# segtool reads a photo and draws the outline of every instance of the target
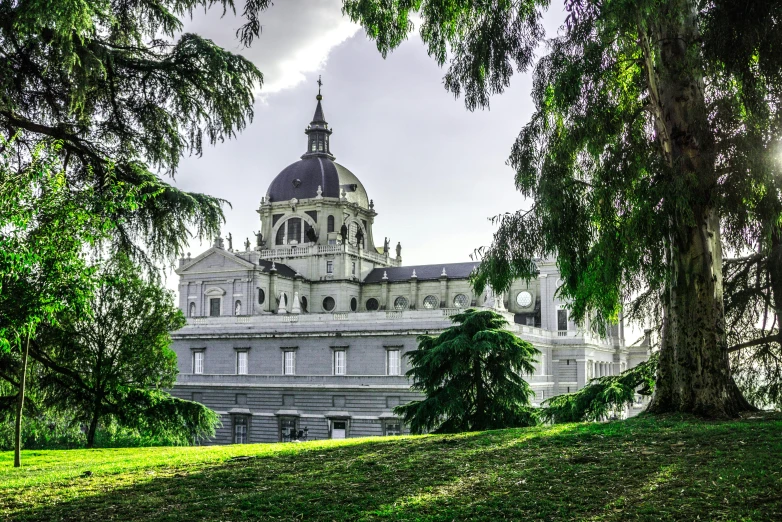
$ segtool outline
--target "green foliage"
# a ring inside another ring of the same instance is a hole
[[[92,269],[87,265],[85,248],[96,245],[113,230],[115,223],[106,217],[124,208],[131,208],[137,200],[135,190],[120,181],[98,190],[91,186],[75,187],[69,184],[58,155],[60,144],[40,143],[32,150],[29,161],[21,162],[18,155],[12,153],[16,140],[9,142],[0,134],[0,284],[0,352],[8,363],[0,373],[16,390],[16,453],[15,466],[20,466],[19,455],[28,366],[30,339],[37,335],[38,326],[46,322],[56,323],[57,314],[65,310],[78,314],[83,313],[95,283]]]
[[[427,398],[396,407],[393,412],[403,417],[413,433],[433,432],[446,433],[533,425],[537,423],[537,414],[530,406],[529,397],[534,394],[522,375],[534,373],[534,358],[539,351],[506,329],[507,323],[503,316],[491,311],[468,310],[450,317],[455,324],[436,337],[418,336],[419,348],[407,354],[412,367],[406,374],[413,379],[412,389],[425,393]]]
[[[343,0],[343,11],[355,22],[361,23],[370,38],[376,40],[378,49],[384,57],[405,40],[414,27],[411,17],[416,12],[422,21],[419,33],[427,47],[428,52],[441,66],[450,60],[450,65],[444,79],[445,88],[457,96],[463,93],[469,110],[488,106],[491,94],[500,93],[508,86],[514,68],[525,69],[533,63],[535,49],[544,35],[538,8],[549,6],[550,0],[475,2],[419,0],[399,0],[391,2],[383,0]]]
[[[56,313],[68,307],[76,311],[85,304],[94,282],[91,269],[87,266],[84,248],[104,238],[112,224],[99,212],[105,208],[110,211],[115,202],[132,201],[134,194],[119,183],[106,195],[100,194],[88,186],[78,190],[69,186],[58,158],[59,144],[50,147],[38,146],[33,152],[30,162],[22,170],[17,170],[11,151],[15,143],[0,137],[0,147],[6,148],[0,157],[0,351],[8,351],[13,347],[18,347],[27,335],[34,335],[37,325],[53,318]]]
[[[593,379],[583,388],[575,393],[559,395],[545,401],[540,415],[546,420],[557,423],[568,422],[596,421],[609,418],[613,413],[617,412],[634,403],[636,394],[651,395],[654,390],[658,358],[657,354],[653,354],[648,360],[631,369],[627,370],[616,376],[604,376]]]
[[[140,269],[127,258],[121,256],[104,263],[99,273],[100,285],[90,303],[90,314],[64,310],[57,318],[57,324],[47,325],[33,341],[31,355],[48,370],[41,378],[39,385],[46,390],[47,404],[61,411],[74,411],[77,420],[88,426],[87,445],[92,446],[99,423],[117,422],[119,426],[132,428],[153,436],[178,437],[191,441],[212,435],[217,424],[216,414],[199,404],[174,398],[161,390],[172,387],[177,373],[176,356],[170,348],[170,333],[185,325],[184,316],[175,305],[172,293],[161,286],[159,281],[145,279]]]
[[[151,3],[144,0],[121,0],[109,3],[99,0],[61,3],[0,1],[0,128],[19,137],[13,146],[21,164],[29,160],[28,152],[44,141],[60,140],[60,155],[68,185],[102,190],[115,183],[127,183],[145,196],[136,208],[119,207],[105,213],[117,224],[112,246],[146,260],[150,257],[165,259],[181,253],[192,231],[199,237],[216,235],[223,220],[221,199],[183,192],[162,181],[155,172],[174,174],[184,153],[201,154],[204,143],[213,144],[232,137],[246,126],[253,116],[254,91],[262,85],[262,75],[251,62],[193,34],[176,35],[182,28],[181,17],[219,2],[226,8],[233,8],[231,0],[167,0]],[[243,38],[248,44],[261,28],[248,23],[254,19],[250,8]],[[266,0],[251,0],[247,7],[265,7]]]
[[[602,334],[619,319],[623,305],[642,292],[658,301],[667,318],[661,339],[660,381],[655,401],[656,411],[697,411],[729,415],[750,407],[730,381],[722,313],[722,248],[738,254],[760,252],[771,279],[767,290],[755,292],[759,300],[766,296],[770,316],[782,308],[782,98],[782,4],[775,0],[757,0],[750,9],[744,0],[563,0],[568,13],[566,26],[548,43],[548,52],[534,67],[532,98],[536,108],[514,144],[508,163],[516,170],[516,186],[529,201],[528,208],[495,217],[498,228],[490,247],[478,249],[482,262],[473,280],[477,291],[488,285],[501,292],[515,280],[536,277],[535,259],[556,258],[564,283],[557,292],[569,304],[573,320]],[[458,96],[464,89],[466,107],[487,106],[490,94],[503,91],[515,70],[525,71],[533,62],[519,58],[521,49],[532,49],[543,40],[537,17],[549,3],[535,0],[478,2],[417,0],[387,2],[379,0],[345,0],[345,11],[366,29],[384,55],[412,31],[411,14],[421,16],[421,36],[437,63],[451,62],[444,85]],[[749,369],[759,361],[776,381],[780,371],[768,363],[779,350],[780,336],[772,326],[771,335],[759,347],[736,357],[746,371],[744,383],[754,382]],[[761,401],[778,391],[754,381]],[[753,332],[739,344],[766,337],[767,330]],[[758,322],[751,307],[743,323]]]

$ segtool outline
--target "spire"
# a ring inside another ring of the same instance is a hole
[[[328,124],[325,119],[324,113],[321,102],[323,98],[321,91],[323,83],[320,76],[317,82],[318,86],[318,93],[316,97],[317,103],[315,113],[309,126],[305,129],[305,133],[308,137],[307,150],[301,158],[318,157],[326,157],[333,160],[334,156],[330,152],[329,137],[332,133],[332,130],[328,128]]]

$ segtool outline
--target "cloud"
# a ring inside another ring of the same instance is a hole
[[[306,73],[315,72],[323,68],[331,50],[351,37],[359,30],[359,26],[353,23],[341,13],[342,0],[292,0],[277,3],[261,14],[262,32],[249,48],[243,48],[235,35],[236,31],[245,22],[240,14],[227,13],[220,18],[221,8],[216,7],[206,12],[201,11],[193,14],[193,18],[185,21],[184,31],[196,33],[213,41],[229,51],[241,54],[252,61],[264,75],[264,84],[259,94],[263,96],[294,87],[306,79]]]

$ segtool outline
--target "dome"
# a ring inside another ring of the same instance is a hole
[[[270,184],[267,193],[267,198],[269,202],[287,201],[294,198],[299,200],[316,198],[319,185],[322,197],[339,198],[344,188],[348,202],[357,204],[363,208],[369,208],[369,200],[365,189],[356,176],[346,168],[327,157],[319,155],[305,158],[290,165],[281,171]]]

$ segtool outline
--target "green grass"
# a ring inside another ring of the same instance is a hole
[[[749,521],[782,520],[782,418],[767,415],[733,422],[699,422],[683,419],[643,418],[603,424],[576,424],[442,436],[359,439],[305,443],[182,448],[146,448],[46,451],[25,451],[22,469],[12,469],[12,454],[0,452],[0,520],[146,520],[597,520],[703,520]]]

